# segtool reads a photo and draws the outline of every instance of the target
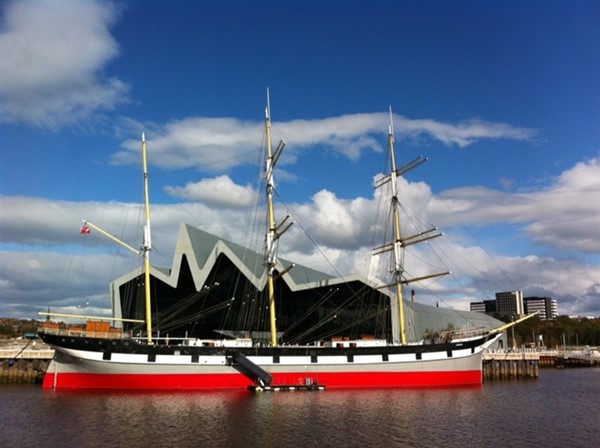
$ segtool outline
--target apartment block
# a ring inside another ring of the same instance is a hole
[[[549,297],[524,297],[525,310],[527,314],[535,312],[538,312],[538,315],[541,320],[552,320],[556,318],[558,314],[557,300],[553,299]]]

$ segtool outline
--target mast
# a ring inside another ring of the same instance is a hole
[[[81,233],[89,233],[89,229],[92,228],[101,234],[144,258],[144,285],[145,289],[144,294],[145,298],[146,320],[147,340],[149,344],[152,344],[152,329],[151,306],[150,269],[150,262],[149,257],[152,246],[151,241],[150,216],[149,187],[147,161],[147,154],[145,133],[142,133],[142,148],[143,170],[144,194],[145,216],[146,220],[144,226],[143,241],[139,251],[88,220],[83,221]],[[134,322],[144,322],[139,320],[123,319],[112,318],[113,321]]]
[[[275,276],[275,269],[277,262],[276,246],[278,239],[291,227],[292,222],[287,223],[284,228],[283,226],[290,216],[287,216],[277,225],[275,221],[274,200],[273,201],[274,189],[274,178],[273,173],[277,162],[282,152],[285,145],[281,140],[274,152],[272,148],[271,135],[270,104],[269,91],[267,88],[267,101],[265,125],[266,137],[267,156],[265,173],[266,187],[267,211],[266,256],[267,281],[269,302],[271,345],[276,347],[278,344],[275,302],[275,290],[274,286]],[[278,274],[280,276],[287,272],[293,265]]]
[[[400,168],[396,168],[395,149],[395,139],[393,125],[392,110],[390,106],[389,112],[390,116],[390,122],[388,128],[388,146],[391,163],[391,169],[390,174],[382,178],[376,183],[375,188],[378,188],[388,183],[391,183],[391,201],[393,225],[393,242],[374,249],[374,255],[389,251],[393,251],[393,256],[394,264],[392,272],[393,278],[393,283],[385,286],[390,287],[395,287],[396,293],[396,302],[399,313],[399,336],[398,341],[394,335],[394,343],[407,344],[406,325],[404,306],[403,284],[428,278],[433,276],[422,277],[418,279],[408,280],[404,279],[404,250],[406,246],[418,243],[442,235],[438,233],[431,234],[438,229],[432,229],[418,234],[403,238],[402,233],[399,209],[399,202],[397,188],[397,178],[408,171],[424,163],[427,159],[419,157],[404,166]],[[434,275],[444,275],[447,273]]]
[[[398,207],[399,202],[397,195],[397,175],[394,143],[395,145],[391,106],[390,109],[390,122],[388,128],[388,146],[390,154],[391,166],[390,180],[392,193],[391,202],[393,217],[394,239],[393,247],[394,259],[394,264],[393,275],[396,292],[396,299],[399,312],[400,334],[400,343],[406,346],[406,326],[404,312],[404,304],[403,289],[401,283],[403,271],[403,251],[401,231],[400,218]]]
[[[145,296],[146,319],[147,339],[148,343],[152,344],[152,326],[150,276],[150,261],[149,257],[151,249],[150,205],[149,198],[149,188],[147,162],[147,155],[145,134],[142,132],[142,145],[143,167],[145,213],[146,221],[144,227],[144,231],[143,242],[141,248],[144,261],[144,274]]]
[[[268,230],[266,238],[267,260],[266,259],[270,321],[271,341],[272,346],[277,346],[276,312],[275,307],[274,276],[274,270],[276,262],[275,245],[275,222],[273,196],[274,188],[273,172],[274,168],[271,137],[270,106],[269,92],[267,89],[267,101],[265,127],[266,133],[267,158],[266,165],[266,187],[267,209],[267,220]]]

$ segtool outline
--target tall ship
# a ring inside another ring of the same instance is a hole
[[[391,230],[391,241],[373,250],[374,255],[389,253],[393,264],[389,283],[377,287],[383,311],[367,312],[367,317],[356,317],[356,302],[361,291],[331,288],[322,298],[329,305],[320,307],[315,303],[286,303],[286,292],[291,296],[290,284],[297,266],[278,259],[278,242],[291,224],[286,218],[277,223],[274,201],[274,169],[284,147],[283,142],[273,149],[271,141],[271,113],[267,94],[265,125],[265,172],[266,221],[265,248],[260,265],[263,272],[253,286],[265,305],[236,309],[237,325],[229,321],[230,328],[217,330],[211,327],[196,331],[196,327],[208,321],[205,314],[233,306],[233,298],[206,308],[200,313],[183,310],[180,319],[172,317],[164,322],[175,324],[178,320],[195,323],[182,334],[165,324],[161,333],[152,323],[160,317],[154,297],[158,289],[151,286],[151,234],[146,139],[142,135],[142,149],[145,215],[143,243],[138,251],[89,221],[85,221],[81,232],[98,231],[143,257],[143,273],[135,280],[142,285],[144,300],[124,310],[114,302],[112,318],[45,313],[49,319],[40,326],[39,336],[56,351],[44,377],[43,387],[58,389],[124,389],[128,390],[175,389],[228,389],[247,388],[257,390],[402,387],[479,386],[482,382],[482,354],[485,349],[496,342],[508,327],[456,329],[433,333],[410,342],[407,332],[407,305],[404,290],[409,283],[440,275],[408,279],[404,267],[404,252],[407,247],[440,236],[435,228],[407,236],[401,232],[397,178],[426,160],[419,158],[402,167],[396,166],[394,133],[391,110],[388,137],[390,172],[376,183],[376,189],[388,184]],[[260,312],[269,330],[263,331],[238,316]],[[64,326],[49,318],[87,318],[87,324]],[[208,293],[195,292],[190,300],[206,300]],[[212,285],[199,288],[204,291],[221,287],[215,280]],[[335,293],[347,295],[336,301],[331,298]],[[302,326],[300,314],[311,324]],[[350,322],[349,315],[355,316],[357,322]],[[314,328],[330,330],[317,332]]]

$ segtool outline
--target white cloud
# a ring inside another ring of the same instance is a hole
[[[435,120],[427,119],[409,119],[404,117],[400,117],[395,126],[400,135],[417,136],[425,134],[448,145],[456,145],[460,147],[465,147],[478,141],[484,139],[497,139],[530,140],[536,137],[537,131],[530,128],[521,128],[503,123],[492,123],[476,119],[472,119],[462,122],[454,124],[439,122]]]
[[[111,306],[107,284],[113,279],[115,262],[114,256],[90,252],[86,254],[81,253],[77,255],[54,252],[12,252],[0,251],[0,278],[6,279],[0,283],[0,315],[7,316],[27,310],[29,316],[34,318],[37,311],[45,311],[48,306],[73,309],[92,306],[107,309]]]
[[[106,77],[102,70],[105,65],[119,54],[118,44],[110,34],[109,28],[118,18],[118,10],[112,3],[89,0],[57,1],[23,0],[4,3],[2,30],[0,34],[0,53],[2,82],[0,86],[0,120],[6,122],[21,122],[45,128],[58,129],[65,125],[80,122],[100,110],[110,110],[126,99],[127,85],[118,79]]]
[[[130,121],[126,124],[130,127],[153,129],[148,136],[154,164],[168,169],[195,168],[210,172],[221,172],[240,165],[257,162],[254,155],[264,140],[264,123],[254,121],[247,121],[231,118],[210,118],[196,117],[172,122],[163,126],[152,124],[144,126]],[[357,161],[365,151],[383,152],[380,135],[387,131],[388,115],[384,113],[368,114],[357,114],[310,120],[294,120],[287,122],[277,122],[273,124],[273,144],[281,140],[289,143],[293,150],[284,152],[280,164],[294,163],[299,156],[299,152],[317,147],[340,154],[352,161]],[[463,147],[482,139],[503,139],[526,140],[534,138],[538,131],[503,124],[472,120],[454,124],[440,122],[433,120],[415,120],[400,116],[394,116],[396,138],[430,138],[448,145]],[[132,164],[138,161],[139,141],[127,140],[122,145],[123,149],[112,156],[115,164]]]
[[[256,163],[256,148],[260,148],[263,134],[263,127],[262,123],[246,122],[232,118],[190,118],[170,123],[162,127],[154,125],[146,126],[151,129],[148,133],[148,149],[152,156],[153,164],[167,169],[196,168],[211,172],[222,172],[233,167],[249,163]],[[122,144],[123,150],[113,155],[113,164],[128,164],[139,163],[139,141],[133,140],[127,140]],[[141,129],[145,127],[138,125]],[[127,125],[132,126],[132,122]]]
[[[522,225],[524,230],[535,242],[556,248],[577,250],[586,253],[595,254],[600,253],[600,240],[597,233],[600,228],[600,158],[585,161],[564,172],[548,187],[540,191],[516,193],[501,192],[483,187],[471,187],[449,190],[440,195],[441,202],[434,205],[436,215],[447,214],[448,207],[458,214],[463,222],[472,223],[512,223]]]
[[[142,205],[116,202],[79,202],[59,201],[28,197],[0,196],[0,210],[11,210],[11,213],[0,213],[0,243],[24,251],[42,250],[42,247],[68,250],[81,244],[101,251],[115,252],[121,247],[93,230],[90,235],[84,236],[79,234],[83,218],[89,220],[114,236],[134,247],[138,247],[141,243],[142,232],[145,216]],[[151,208],[154,252],[153,260],[160,265],[169,265],[171,261],[170,257],[175,244],[180,223],[185,222],[202,228],[208,231],[236,241],[243,241],[248,230],[249,214],[247,209],[224,208],[220,206],[211,207],[200,203],[170,205],[152,204]]]
[[[314,195],[310,204],[299,206],[294,214],[299,217],[302,222],[308,223],[307,231],[316,241],[327,242],[328,247],[337,248],[357,247],[357,242],[368,228],[360,218],[354,216],[353,210],[362,208],[361,206],[364,202],[361,197],[354,200],[340,200],[331,192],[323,190]]]
[[[185,187],[178,187],[166,186],[165,191],[171,196],[184,199],[187,201],[199,201],[212,206],[221,206],[235,208],[247,208],[257,203],[258,197],[258,193],[251,185],[241,186],[234,183],[229,176],[223,175],[213,178],[207,178],[195,183],[187,183]]]

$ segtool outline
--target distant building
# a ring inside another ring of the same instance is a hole
[[[512,316],[516,317],[525,314],[523,295],[523,291],[510,291],[508,292],[502,292],[496,293],[496,312],[502,315],[508,316]]]
[[[535,312],[538,312],[538,315],[541,320],[552,320],[557,318],[558,314],[557,300],[553,299],[549,297],[524,297],[525,311],[527,314]]]
[[[470,303],[470,311],[488,314],[498,313],[505,316],[514,317],[535,312],[538,312],[538,316],[543,320],[554,320],[558,315],[558,311],[557,300],[547,297],[531,297],[523,298],[523,291],[496,292],[496,299]]]
[[[490,314],[496,312],[496,300],[485,300],[480,302],[470,302],[470,311],[475,312]]]
[[[470,305],[470,311],[472,312],[485,313],[485,306],[484,302],[471,302]]]

